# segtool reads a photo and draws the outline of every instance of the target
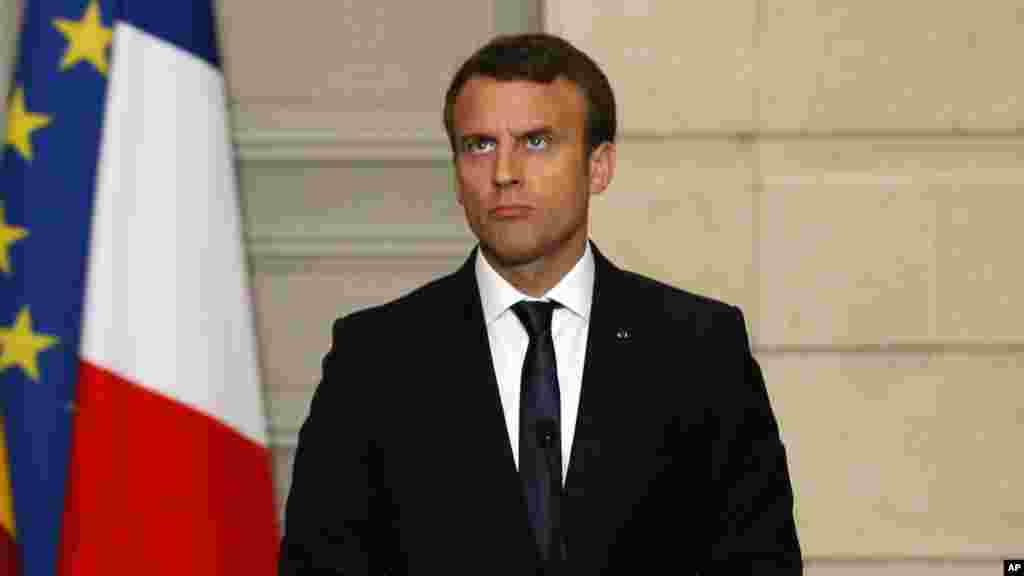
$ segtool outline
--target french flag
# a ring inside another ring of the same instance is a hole
[[[274,574],[278,541],[265,418],[224,81],[218,50],[212,0],[68,0],[27,3],[24,15],[17,73],[12,85],[11,124],[0,181],[5,190],[6,226],[26,232],[5,245],[11,270],[0,290],[0,336],[23,347],[6,362],[0,352],[0,397],[6,426],[14,507],[13,530],[22,574],[30,576],[132,574],[172,575]]]

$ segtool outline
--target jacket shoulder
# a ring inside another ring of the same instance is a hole
[[[336,337],[341,329],[358,328],[363,334],[373,334],[374,331],[401,324],[411,326],[427,320],[429,315],[454,302],[459,292],[460,284],[457,274],[453,273],[436,278],[391,301],[353,311],[334,320],[333,332]]]
[[[739,307],[705,295],[689,291],[641,274],[626,270],[621,270],[621,283],[626,293],[631,293],[636,306],[650,314],[676,324],[682,323],[692,325],[699,333],[707,330],[717,323],[734,321],[738,317],[742,322],[743,314]]]

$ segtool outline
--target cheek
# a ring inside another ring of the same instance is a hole
[[[486,186],[490,181],[489,161],[485,158],[462,160],[456,167],[456,175],[458,180],[468,190],[479,190]]]
[[[464,206],[473,202],[473,198],[477,195],[478,185],[479,187],[477,176],[475,176],[473,167],[467,165],[463,163],[455,167],[455,181],[456,195],[458,202]]]
[[[547,196],[557,198],[560,203],[576,204],[575,198],[586,183],[586,178],[582,168],[575,157],[561,158],[556,162],[548,163],[540,173],[540,180]]]
[[[566,184],[572,181],[574,177],[570,166],[559,156],[557,157],[538,157],[532,158],[528,171],[534,184],[543,189],[545,195],[559,194]]]
[[[482,214],[486,213],[486,202],[485,198],[486,190],[480,187],[480,183],[470,178],[459,178],[457,198],[468,220],[474,221],[480,220]]]

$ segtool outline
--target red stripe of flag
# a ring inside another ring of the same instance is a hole
[[[268,450],[211,418],[83,361],[80,374],[77,417],[74,424],[69,488],[64,520],[62,556],[59,575],[108,574],[122,566],[147,575],[216,574],[272,575],[276,564],[277,534],[267,519],[274,517]],[[210,567],[208,572],[196,572],[197,566]]]
[[[4,527],[0,526],[0,576],[16,576],[19,574],[18,567],[19,561],[18,548],[16,543]]]

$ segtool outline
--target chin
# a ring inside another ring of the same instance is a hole
[[[481,242],[481,245],[505,267],[522,266],[538,260],[543,254],[542,248],[534,244],[521,244],[504,242],[499,244],[492,242]]]

